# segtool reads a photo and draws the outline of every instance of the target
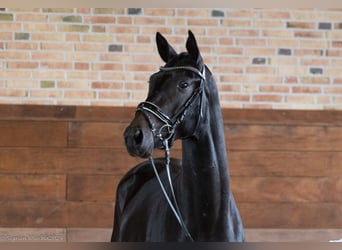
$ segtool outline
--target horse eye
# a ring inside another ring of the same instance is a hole
[[[189,85],[189,83],[187,82],[180,82],[178,85],[179,88],[184,89],[188,87]]]

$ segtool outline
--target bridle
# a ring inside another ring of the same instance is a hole
[[[200,85],[194,90],[192,94],[187,100],[175,113],[172,117],[167,116],[158,106],[151,102],[146,101],[139,104],[136,109],[136,112],[142,112],[150,126],[154,139],[155,144],[157,143],[161,143],[161,148],[165,150],[165,161],[166,171],[171,193],[171,200],[160,177],[151,154],[149,158],[158,182],[170,208],[174,214],[185,233],[187,240],[194,241],[183,219],[179,209],[178,203],[176,199],[171,177],[170,168],[170,157],[169,142],[174,136],[176,128],[179,126],[186,116],[188,111],[196,101],[200,98],[199,108],[199,112],[195,128],[193,134],[195,133],[199,126],[201,117],[203,119],[203,106],[204,84],[206,80],[205,73],[205,66],[203,66],[202,72],[196,68],[191,66],[178,66],[174,67],[160,67],[160,71],[186,70],[191,71],[201,78]],[[157,132],[156,127],[151,118],[152,115],[163,123],[163,124]]]
[[[175,113],[171,118],[163,112],[158,106],[151,102],[146,101],[141,103],[137,106],[136,111],[142,112],[148,122],[155,139],[155,143],[159,141],[160,142],[169,141],[174,136],[176,128],[179,126],[186,116],[188,111],[192,106],[198,98],[201,98],[199,108],[199,114],[196,126],[194,131],[196,131],[199,125],[200,119],[203,115],[202,107],[203,99],[205,77],[205,65],[201,73],[197,68],[189,66],[177,66],[175,67],[160,67],[160,71],[164,71],[185,70],[191,71],[201,78],[200,85],[194,90],[192,94],[187,100]],[[150,116],[151,114],[163,123],[163,124],[158,131]]]

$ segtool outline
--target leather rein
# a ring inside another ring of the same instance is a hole
[[[191,71],[201,78],[201,83],[187,100],[175,113],[171,118],[163,112],[158,106],[151,102],[143,102],[138,105],[135,112],[142,112],[148,122],[154,137],[155,143],[161,143],[160,147],[165,150],[165,164],[168,181],[171,193],[171,199],[168,194],[156,168],[152,155],[149,156],[149,158],[158,182],[165,198],[166,198],[168,204],[184,232],[187,240],[194,241],[183,219],[176,199],[171,177],[170,168],[170,158],[169,141],[173,138],[176,129],[186,116],[188,111],[199,97],[200,98],[199,113],[194,133],[198,128],[200,120],[203,116],[203,104],[204,84],[206,80],[205,75],[205,65],[201,73],[197,68],[189,66],[179,66],[175,67],[160,67],[160,71],[186,70]],[[163,123],[163,124],[157,132],[156,127],[152,120],[150,114]]]

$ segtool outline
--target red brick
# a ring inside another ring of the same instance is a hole
[[[342,94],[342,86],[337,86],[337,85],[334,87],[325,87],[325,93],[332,94]]]
[[[258,95],[253,95],[252,100],[252,101],[259,102],[281,102],[283,97],[279,95],[264,95],[260,94]]]
[[[259,17],[259,13],[257,11],[249,10],[228,10],[228,17],[233,18],[248,18],[253,19]]]
[[[222,25],[223,25],[234,28],[241,27],[250,27],[252,26],[252,22],[249,20],[233,19],[225,19],[222,21]]]
[[[324,32],[319,32],[303,31],[295,31],[294,34],[295,37],[312,38],[323,38],[324,36]]]
[[[82,43],[83,44],[76,44],[75,46],[75,50],[78,51],[84,51],[101,52],[106,52],[107,50],[107,45],[105,44]]]
[[[209,17],[210,15],[210,10],[208,9],[199,9],[201,8],[193,9],[182,8],[177,10],[177,15],[179,16],[196,17],[194,16],[205,17]]]
[[[237,74],[242,74],[243,72],[243,67],[235,66],[215,66],[213,69],[213,70],[215,73],[219,73],[230,74],[230,73]]]
[[[42,42],[41,45],[41,49],[44,50],[48,50],[65,51],[72,51],[73,49],[73,45],[68,43],[64,43],[46,42]]]
[[[94,91],[82,90],[65,90],[64,93],[64,97],[67,98],[72,98],[89,99],[93,99],[95,97],[95,93]]]
[[[118,17],[117,18],[117,23],[120,24],[133,24],[133,19],[132,17],[120,16]]]
[[[1,32],[6,31],[21,31],[21,25],[20,23],[10,22],[0,22],[0,30]]]
[[[33,51],[32,54],[32,59],[35,60],[50,60],[48,61],[55,60],[62,61],[64,60],[64,56],[63,53],[57,52],[49,52]]]
[[[123,83],[121,82],[93,82],[91,86],[94,89],[114,89],[118,90],[123,88]]]
[[[27,13],[24,14],[18,13],[16,15],[16,21],[22,21],[39,22],[47,22],[48,20],[48,15],[44,14],[40,14],[34,13],[35,14]]]
[[[287,22],[287,27],[290,28],[309,29],[314,29],[316,25],[314,22],[303,22],[289,21],[291,22]]]
[[[36,90],[32,89],[28,92],[30,92],[30,97],[37,98],[58,98],[62,97],[62,91],[60,90],[50,90],[52,89],[46,90],[47,89],[41,90]]]
[[[287,76],[286,78],[285,76],[284,82],[288,84],[298,83],[298,78],[294,76]]]
[[[29,31],[48,32],[52,32],[56,31],[56,26],[54,24],[42,23],[26,23],[28,24],[24,24],[24,28],[23,28],[26,32]]]
[[[269,11],[264,9],[261,13],[261,17],[264,18],[281,19],[289,19],[290,17],[290,13],[286,11]]]
[[[16,69],[31,69],[38,68],[38,62],[25,62],[15,61],[11,61],[7,63],[7,66],[10,70],[11,68]]]
[[[99,70],[107,70],[118,71],[123,70],[123,65],[118,63],[95,63],[92,65],[92,69],[96,71]]]
[[[342,57],[342,50],[328,50],[327,53],[328,56],[335,57]]]
[[[329,64],[329,60],[325,58],[319,59],[310,59],[312,58],[308,59],[304,58],[302,59],[301,60],[301,64],[303,65],[322,66],[327,66]]]
[[[245,29],[241,30],[230,30],[229,34],[232,36],[244,36],[255,37],[259,36],[259,32],[258,30],[248,29]]]
[[[62,62],[41,62],[41,64],[40,62],[41,68],[54,69],[61,69],[68,70],[72,69],[72,63],[68,62],[60,61]]]
[[[311,104],[315,103],[315,98],[311,95],[289,95],[291,96],[286,96],[286,102],[290,103],[303,104]]]
[[[342,84],[342,77],[340,78],[335,78],[333,81],[334,84]]]
[[[189,19],[188,21],[188,25],[199,26],[217,26],[218,22],[218,20],[214,19]]]
[[[109,92],[100,91],[98,94],[99,98],[102,99],[128,99],[129,95],[129,94],[125,92],[121,92],[107,91]]]
[[[249,102],[250,98],[250,96],[249,95],[233,94],[220,94],[220,99],[223,101],[232,101],[245,102]]]
[[[175,15],[175,10],[170,8],[147,8],[145,9],[144,10],[144,14],[148,16],[165,16],[170,17]]]
[[[237,38],[237,45],[245,47],[266,47],[266,40],[264,39],[258,39],[252,38],[248,39],[242,38]]]
[[[289,93],[290,88],[287,86],[260,86],[260,91],[262,92],[279,93]]]
[[[64,81],[62,80],[57,82],[57,87],[60,88],[64,88],[75,89],[73,88],[82,89],[87,89],[89,86],[88,80],[80,80]]]
[[[7,42],[7,44],[6,46],[8,50],[37,50],[39,44],[35,42],[19,42],[15,41],[17,42]]]
[[[266,66],[250,66],[246,68],[246,73],[251,74],[274,74],[275,70],[275,68]]]
[[[85,19],[85,23],[114,23],[115,21],[116,20],[114,16],[91,16],[86,18]]]
[[[327,77],[302,77],[300,78],[301,82],[301,83],[308,84],[328,84],[330,83],[330,79]]]
[[[342,48],[342,41],[333,41],[332,43],[332,47],[335,48]]]
[[[166,20],[165,18],[153,17],[136,17],[134,23],[137,25],[164,25],[166,24]]]
[[[88,70],[90,69],[90,65],[89,63],[75,62],[74,66],[76,70]]]
[[[130,65],[126,65],[126,69],[129,71],[145,71],[152,72],[156,71],[156,65],[140,64],[128,64]]]
[[[28,52],[24,51],[0,51],[0,59],[4,60],[8,60],[12,59],[17,60],[29,60],[30,58],[30,56]]]
[[[293,93],[321,93],[321,88],[319,87],[298,87],[296,86],[292,88]]]
[[[25,90],[8,89],[7,89],[0,89],[0,96],[5,97],[27,97],[27,91]]]
[[[70,79],[81,79],[96,80],[98,75],[98,73],[97,72],[89,71],[68,71],[67,73],[67,77]]]

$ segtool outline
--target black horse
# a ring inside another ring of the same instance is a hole
[[[117,190],[112,241],[185,241],[189,240],[198,241],[244,241],[243,225],[230,188],[223,123],[216,84],[210,71],[203,63],[194,35],[190,30],[186,44],[187,52],[177,54],[167,41],[160,33],[156,33],[156,40],[159,53],[165,64],[159,71],[151,76],[149,82],[149,91],[146,101],[138,105],[134,119],[124,132],[126,146],[128,151],[131,155],[149,159],[130,170],[122,179]],[[168,150],[176,139],[182,139],[182,160],[168,159]],[[154,148],[163,149],[167,153],[165,159],[160,158],[155,160],[151,157]],[[169,165],[171,169],[168,176]],[[160,184],[164,189],[164,194]]]

